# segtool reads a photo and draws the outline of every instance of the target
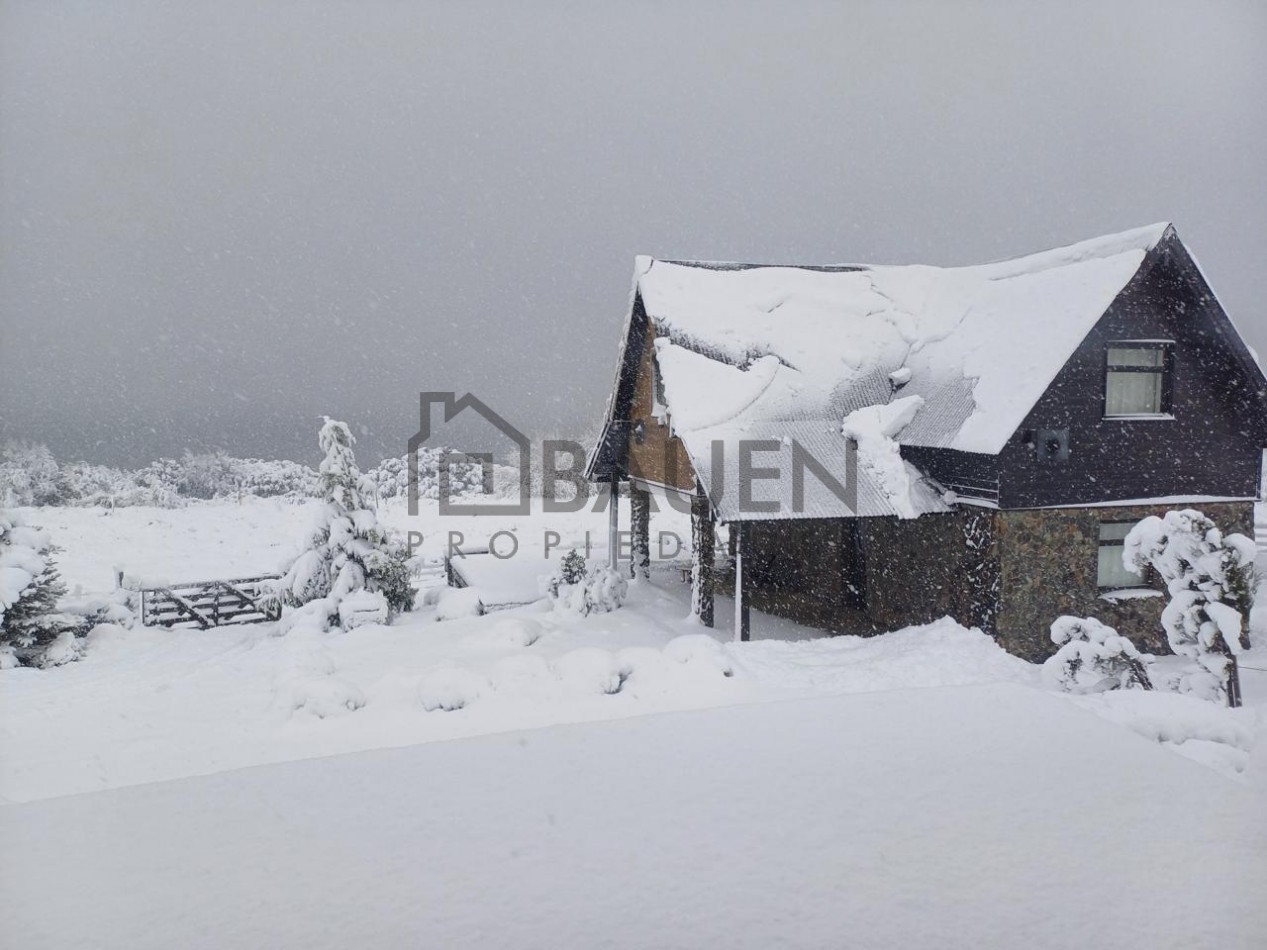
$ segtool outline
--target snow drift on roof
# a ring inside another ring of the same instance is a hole
[[[1138,270],[1146,254],[1168,231],[1161,224],[1008,261],[965,267],[839,265],[832,267],[800,267],[637,260],[636,289],[656,330],[656,355],[670,418],[722,520],[779,517],[913,516],[946,508],[944,503],[897,451],[898,443],[994,454],[1000,450],[1088,332]],[[857,498],[848,504],[809,477],[792,507],[792,443],[811,452],[833,477],[845,479],[846,438],[871,417],[860,410],[899,402],[905,407],[897,430],[871,439],[856,472]],[[780,448],[752,464],[775,469],[777,479],[762,479],[762,488],[780,502],[776,513],[746,513],[739,501],[739,444],[754,439],[773,440]],[[714,446],[725,448],[719,472]]]
[[[1169,225],[1160,224],[1012,260],[968,267],[842,265],[829,268],[706,264],[637,259],[637,290],[658,333],[657,354],[676,431],[732,422],[741,427],[767,421],[837,420],[863,406],[889,402],[901,378],[900,396],[922,395],[926,403],[900,435],[902,444],[945,447],[979,453],[997,454],[1083,338],[1138,269],[1146,254],[1165,234]]]

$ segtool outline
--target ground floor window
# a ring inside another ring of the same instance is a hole
[[[1145,578],[1126,569],[1123,564],[1122,557],[1125,537],[1137,522],[1133,521],[1119,521],[1115,522],[1104,522],[1099,525],[1097,580],[1098,587],[1102,589],[1116,589],[1142,587],[1146,586]]]

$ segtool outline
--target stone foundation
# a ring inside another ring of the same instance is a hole
[[[1159,619],[1167,600],[1159,579],[1148,579],[1157,596],[1136,595],[1114,600],[1097,586],[1099,526],[1103,521],[1137,521],[1179,507],[1195,507],[1226,531],[1253,535],[1253,502],[1219,502],[1186,506],[1158,505],[1038,509],[1002,511],[964,506],[948,513],[925,515],[915,519],[871,518],[848,521],[765,522],[751,524],[752,572],[748,575],[751,604],[758,608],[833,632],[866,633],[925,623],[946,615],[993,635],[1007,651],[1036,663],[1056,652],[1050,638],[1050,624],[1062,615],[1092,616],[1111,626],[1150,653],[1170,652]]]
[[[1170,653],[1159,619],[1167,600],[1162,583],[1155,577],[1147,579],[1160,596],[1112,601],[1097,586],[1099,527],[1102,521],[1135,521],[1186,506],[1199,509],[1226,533],[1237,532],[1253,537],[1253,502],[1224,502],[1186,505],[1158,505],[1018,510],[994,512],[1000,561],[1002,595],[994,629],[1001,644],[1014,654],[1039,662],[1056,651],[1050,640],[1050,625],[1059,615],[1093,616],[1132,640],[1139,648],[1156,653]]]

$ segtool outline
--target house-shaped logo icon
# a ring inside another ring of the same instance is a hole
[[[444,515],[527,515],[530,509],[528,480],[530,459],[530,443],[528,437],[482,401],[469,392],[459,397],[453,392],[420,392],[420,429],[408,442],[408,511],[411,516],[418,514],[419,483],[419,450],[432,436],[432,407],[443,407],[443,423],[450,423],[461,413],[469,409],[492,427],[500,443],[513,453],[515,460],[513,466],[517,472],[517,500],[484,503],[469,501],[453,501],[450,476],[453,463],[478,461],[482,469],[482,492],[487,497],[494,493],[494,453],[490,451],[465,452],[448,448],[439,458],[439,514]]]

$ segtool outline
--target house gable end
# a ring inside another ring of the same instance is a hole
[[[1267,445],[1266,384],[1260,369],[1171,228],[1090,331],[999,453],[1000,507],[1015,508],[1085,504],[1136,499],[1193,496],[1242,498],[1256,495],[1262,446]],[[1130,341],[1165,353],[1165,403],[1154,417],[1106,417],[1106,359],[1109,345]]]

